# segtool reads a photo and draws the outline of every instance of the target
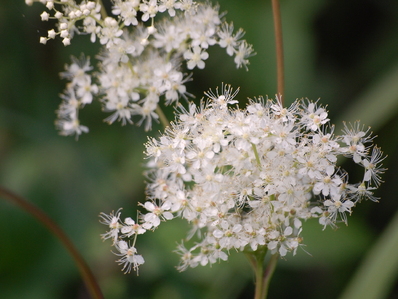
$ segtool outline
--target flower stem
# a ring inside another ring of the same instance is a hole
[[[159,105],[157,105],[156,109],[156,113],[158,114],[160,121],[164,128],[168,128],[166,127],[170,126],[170,123],[165,115]]]
[[[101,6],[101,11],[100,11],[102,19],[105,19],[108,15],[105,8],[103,3],[102,0],[99,0],[98,2]]]
[[[261,163],[259,155],[257,149],[256,145],[253,143],[251,143],[252,147],[256,160],[257,164],[259,168],[260,170],[261,168]]]
[[[18,206],[33,216],[43,224],[60,240],[63,245],[67,250],[73,259],[77,266],[80,272],[88,290],[90,294],[93,299],[102,299],[104,298],[93,274],[81,255],[60,227],[42,211],[29,202],[23,198],[4,188],[0,186],[0,196],[6,199],[10,202]]]
[[[275,254],[271,256],[271,257],[267,267],[265,270],[263,280],[262,286],[263,284],[262,297],[260,298],[264,299],[267,297],[270,281],[275,270],[276,266],[279,256],[278,254]]]
[[[275,270],[279,255],[277,254],[272,255],[270,259],[266,268],[264,270],[264,261],[267,251],[268,251],[266,246],[264,247],[259,247],[257,251],[253,252],[245,252],[245,254],[249,260],[250,263],[255,273],[255,294],[254,299],[266,299],[267,297],[270,281]]]
[[[256,282],[255,289],[255,294],[254,299],[265,299],[266,297],[263,297],[263,294],[267,295],[266,294],[263,289],[264,285],[263,286],[264,281],[263,277],[264,273],[264,256],[261,257],[263,258],[257,258],[255,272],[255,278]]]
[[[278,258],[278,254],[272,255],[270,260],[266,268],[264,270],[264,260],[268,250],[267,246],[261,246],[254,252],[250,251],[245,253],[255,273],[255,294],[254,299],[266,299],[268,292],[269,285],[270,281],[275,269]]]
[[[281,101],[283,105],[284,83],[284,68],[283,49],[282,26],[280,8],[279,0],[271,0],[272,4],[274,24],[275,39],[276,49],[277,71],[277,92],[281,98]]]

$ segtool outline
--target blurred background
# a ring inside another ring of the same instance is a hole
[[[138,277],[133,273],[124,276],[116,262],[109,243],[99,239],[105,227],[98,222],[98,214],[124,207],[123,214],[134,216],[138,202],[144,200],[143,153],[146,133],[135,126],[108,125],[101,121],[106,117],[98,102],[86,107],[81,113],[82,123],[90,127],[90,133],[78,138],[59,136],[54,126],[55,114],[65,82],[58,77],[71,55],[79,56],[82,51],[93,58],[99,49],[84,36],[76,37],[67,48],[58,40],[39,45],[39,37],[45,35],[51,25],[40,20],[43,5],[26,6],[23,0],[2,0],[0,6],[0,184],[25,197],[44,211],[63,228],[87,261],[97,278],[106,298],[130,298],[134,299],[181,298],[252,298],[254,288],[252,271],[243,255],[232,253],[228,262],[223,262],[212,267],[200,267],[180,273],[175,269],[179,256],[173,252],[177,242],[184,238],[187,227],[182,221],[174,220],[141,237],[137,247],[146,259]],[[330,117],[339,132],[343,120],[352,122],[359,119],[378,135],[376,142],[388,156],[383,166],[390,168],[382,178],[386,181],[376,193],[381,199],[379,203],[364,202],[355,209],[348,226],[342,225],[335,231],[329,228],[323,231],[316,221],[305,223],[302,235],[308,253],[300,249],[295,257],[290,256],[280,261],[271,284],[269,298],[338,298],[366,255],[392,219],[398,208],[395,188],[398,184],[397,157],[398,136],[398,2],[394,0],[281,0],[284,36],[286,84],[285,100],[287,105],[295,99],[305,97],[328,106]],[[0,297],[9,299],[20,298],[89,298],[76,267],[67,252],[53,235],[26,212],[0,198]],[[236,70],[232,59],[219,49],[212,49],[204,71],[195,71],[188,90],[200,99],[206,90],[228,83],[241,88],[238,98],[242,101],[260,95],[273,97],[276,92],[274,36],[270,1],[219,0],[221,11],[227,11],[226,19],[248,32],[245,37],[258,54],[250,59],[249,71]],[[391,276],[383,298],[398,298],[397,276]],[[160,127],[156,127],[150,134],[155,137]],[[347,165],[350,174],[356,170]]]

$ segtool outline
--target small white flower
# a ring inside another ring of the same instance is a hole
[[[157,0],[143,0],[144,3],[140,5],[140,11],[144,13],[143,14],[141,18],[142,21],[145,22],[150,18],[154,18],[159,10],[159,8],[157,4]]]
[[[171,208],[170,204],[166,202],[160,207],[157,206],[150,202],[146,202],[144,206],[150,213],[145,214],[143,228],[148,229],[156,228],[160,224],[161,218],[168,220],[169,220],[173,219],[173,215],[172,213],[167,211]]]
[[[63,46],[67,46],[70,45],[71,41],[70,43],[70,38],[66,37],[62,40],[62,43],[65,45]]]
[[[50,1],[47,1],[46,5],[47,9],[52,10],[54,7],[54,2]]]
[[[183,56],[188,61],[187,65],[188,69],[193,69],[193,68],[197,67],[202,70],[205,66],[205,64],[204,60],[205,60],[209,57],[208,53],[203,50],[200,47],[196,46],[195,47],[191,49],[186,51]]]
[[[120,231],[121,231],[121,233],[128,237],[129,237],[135,234],[142,234],[146,232],[146,231],[142,226],[142,225],[137,224],[132,218],[128,217],[124,220],[125,225],[123,225]]]
[[[101,235],[104,240],[110,238],[112,239],[115,245],[118,238],[119,230],[123,227],[121,223],[119,222],[120,220],[121,209],[115,212],[117,213],[112,212],[108,215],[104,213],[100,213],[101,223],[106,225],[111,229],[106,233]]]
[[[57,11],[54,16],[56,19],[61,19],[63,17],[63,13],[59,11]]]
[[[219,43],[220,47],[225,48],[226,48],[227,53],[229,56],[233,56],[239,47],[240,40],[243,36],[245,32],[241,29],[235,34],[233,34],[234,28],[233,24],[224,23],[221,27],[221,29],[218,33],[218,34],[220,38]]]
[[[329,218],[333,221],[335,222],[338,213],[341,215],[342,219],[346,224],[347,221],[346,217],[346,213],[352,214],[351,213],[351,209],[356,204],[350,200],[341,201],[339,200],[333,201],[335,200],[326,200],[324,203],[325,206],[328,207],[328,213],[330,214]]]
[[[48,21],[49,20],[49,16],[50,16],[45,10],[40,16],[42,21]]]
[[[118,260],[118,264],[123,265],[122,271],[126,272],[124,273],[129,273],[132,269],[138,273],[138,269],[140,265],[144,264],[145,260],[142,256],[137,254],[137,249],[133,246],[129,246],[127,242],[123,241],[119,241],[119,242],[115,244],[115,246],[120,253],[115,255],[121,256],[122,257]]]
[[[50,39],[54,39],[56,35],[56,33],[54,29],[52,29],[48,31],[48,38]]]
[[[382,181],[380,175],[384,173],[386,169],[382,168],[381,166],[382,166],[381,162],[386,158],[378,147],[374,147],[371,156],[369,160],[368,159],[364,159],[363,158],[362,163],[365,169],[364,179],[362,180],[369,182],[373,182],[376,186],[380,185]]]
[[[238,48],[235,53],[235,56],[234,61],[238,69],[239,68],[243,66],[247,69],[246,70],[248,69],[247,66],[249,63],[248,58],[256,54],[253,51],[252,46],[243,41],[244,42],[241,42]]]

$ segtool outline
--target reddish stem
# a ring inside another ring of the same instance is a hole
[[[274,23],[275,40],[276,48],[277,73],[277,92],[280,97],[283,105],[284,85],[284,64],[283,45],[282,30],[282,26],[280,8],[279,0],[272,0],[273,17]]]
[[[38,208],[23,198],[8,190],[0,186],[0,196],[6,199],[10,202],[15,204],[30,214],[38,220],[54,234],[60,241],[67,250],[72,257],[78,268],[86,285],[87,288],[93,299],[102,299],[104,298],[95,278],[93,274],[81,255],[60,227],[42,211]]]

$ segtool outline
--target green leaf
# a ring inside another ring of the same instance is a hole
[[[398,272],[398,256],[397,252],[398,244],[398,212],[376,243],[371,249],[363,261],[355,275],[346,289],[340,299],[377,299],[386,298],[393,285],[396,280]]]

